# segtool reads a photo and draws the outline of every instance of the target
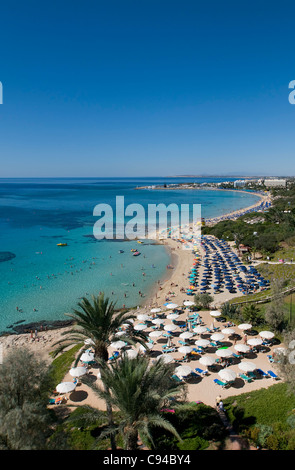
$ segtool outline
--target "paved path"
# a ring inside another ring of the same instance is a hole
[[[228,432],[229,436],[227,440],[226,441],[226,445],[224,449],[225,450],[256,450],[256,448],[252,446],[245,440],[240,437],[235,431],[231,424],[227,418],[226,414],[224,411],[218,410],[219,415],[222,422],[223,422],[224,426]]]

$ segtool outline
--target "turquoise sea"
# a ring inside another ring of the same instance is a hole
[[[134,190],[138,186],[189,181],[186,179],[150,178],[41,178],[39,179],[0,179],[0,332],[12,332],[14,325],[40,321],[66,320],[64,312],[70,312],[76,305],[80,297],[98,293],[103,290],[120,308],[124,305],[131,307],[144,303],[147,295],[157,282],[167,276],[167,265],[171,262],[170,255],[163,246],[148,240],[139,245],[136,241],[106,240],[96,240],[93,236],[93,226],[97,219],[93,214],[93,208],[101,202],[115,207],[116,196],[124,196],[126,205],[133,203],[141,203],[146,209],[148,204],[201,204],[203,218],[215,217],[231,211],[244,208],[256,202],[258,197],[253,194],[233,191],[185,190]],[[222,178],[194,178],[196,182],[222,181]],[[132,247],[140,251],[140,256],[134,257],[131,252]],[[63,247],[58,247],[57,243],[68,243]]]

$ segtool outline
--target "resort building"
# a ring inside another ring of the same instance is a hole
[[[264,185],[267,187],[286,187],[287,183],[287,180],[285,179],[265,179],[264,181]]]
[[[245,180],[238,180],[234,181],[234,186],[235,188],[240,187],[244,187],[246,183]]]

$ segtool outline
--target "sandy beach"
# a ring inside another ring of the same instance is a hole
[[[179,351],[181,329],[179,325],[185,323],[191,314],[189,307],[185,308],[183,302],[193,298],[187,295],[186,290],[189,284],[188,275],[193,266],[195,255],[191,250],[183,249],[181,241],[168,238],[162,241],[173,254],[173,269],[167,269],[167,279],[160,282],[150,296],[146,297],[142,305],[137,307],[136,314],[143,313],[151,314],[150,310],[155,307],[161,308],[161,316],[164,324],[158,329],[165,334],[164,326],[172,321],[167,317],[174,309],[167,309],[165,304],[169,302],[176,303],[179,316],[175,322],[178,328],[170,339],[176,350],[171,353],[176,367],[181,364],[184,354]],[[222,398],[247,392],[272,385],[274,382],[272,378],[259,378],[247,383],[240,375],[239,363],[243,360],[253,362],[258,369],[276,371],[274,363],[270,364],[268,357],[276,347],[271,345],[266,347],[264,352],[251,351],[240,358],[234,358],[229,368],[236,373],[236,378],[233,384],[228,387],[223,388],[215,383],[213,379],[220,379],[218,372],[222,366],[216,363],[216,368],[207,372],[204,376],[197,372],[198,375],[186,380],[188,389],[188,401],[200,401],[211,406],[215,406],[215,397],[220,394]],[[36,337],[30,333],[2,336],[0,340],[3,356],[13,348],[26,346],[36,353],[40,357],[50,363],[52,359],[50,353],[53,349],[53,344],[62,337],[62,333],[71,327],[66,327],[52,330],[38,331]],[[226,325],[219,321],[218,317],[214,319],[208,310],[198,311],[198,322],[210,330],[201,335],[194,332],[191,339],[186,341],[191,347],[195,347],[194,342],[199,339],[209,339],[214,332],[213,327],[220,333]],[[89,387],[81,383],[68,397],[68,403],[74,405],[82,405],[87,404],[104,410],[104,403],[100,402]],[[217,359],[216,351],[218,347],[211,346],[205,351],[192,355],[186,363],[194,372],[196,368],[208,369],[198,361],[205,355]],[[163,354],[163,347],[167,342],[167,338],[163,335],[154,340],[153,348],[150,353],[150,360],[154,361],[159,355]],[[231,294],[224,292],[214,296],[214,301],[210,308],[218,308],[227,300],[233,296],[242,294]],[[226,335],[222,345],[234,352],[235,344],[233,338]],[[239,329],[238,325],[234,325],[233,329],[239,336],[238,343],[244,343],[244,332]],[[88,372],[93,378],[93,382],[101,380],[97,377],[98,368],[94,366],[90,368]],[[152,325],[148,324],[146,330],[147,335],[153,330]],[[72,381],[72,377],[68,374],[64,377],[64,381]],[[260,337],[258,335],[252,336],[250,330],[248,339]],[[200,246],[200,259],[204,255]],[[110,354],[114,352],[110,348]],[[200,265],[200,270],[204,269]]]
[[[260,205],[268,203],[271,204],[271,197],[269,193],[264,194],[258,193],[253,192],[252,194],[258,195],[259,199],[260,200],[256,203],[244,209],[242,209],[228,213],[218,217],[205,219],[206,225],[212,226],[213,225],[223,220],[235,220],[245,213],[247,211],[254,211],[259,208]],[[239,190],[239,192],[242,192],[247,193],[246,191]]]

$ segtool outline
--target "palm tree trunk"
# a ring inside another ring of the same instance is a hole
[[[114,422],[113,419],[113,415],[112,408],[109,402],[107,400],[106,405],[106,410],[108,418],[108,422],[109,426],[113,427]],[[115,435],[113,434],[111,434],[110,439],[111,443],[111,447],[112,451],[115,451],[116,449],[116,442]],[[104,389],[106,393],[109,393],[109,389],[107,388],[105,384],[103,384]]]
[[[108,361],[108,351],[106,346],[104,342],[100,342],[97,346],[96,344],[95,353],[95,355],[106,362]],[[109,426],[113,426],[114,422],[113,421],[113,415],[112,408],[109,402],[107,400],[106,404],[106,408],[108,419]],[[116,442],[114,434],[111,434],[110,440],[111,442],[111,447],[114,452],[116,449]],[[109,390],[103,382],[103,386],[106,393],[109,393]]]
[[[138,446],[137,444],[138,440],[138,433],[136,429],[133,428],[135,427],[129,427],[126,431],[127,438],[126,443],[126,450],[130,450],[132,451],[137,450]]]

